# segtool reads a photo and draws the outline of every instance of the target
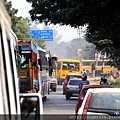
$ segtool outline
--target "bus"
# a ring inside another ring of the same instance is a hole
[[[59,84],[61,85],[63,82],[67,74],[72,73],[82,73],[80,72],[81,64],[80,66],[80,61],[75,59],[58,59],[57,64],[56,70],[57,68],[56,72],[58,83]]]
[[[109,64],[109,60],[103,60],[105,61],[101,60],[98,60],[96,64],[96,60],[81,60],[81,70],[84,71],[82,70],[86,69],[87,73],[90,74],[92,73],[93,67],[91,66],[95,66],[95,70],[98,71],[102,71],[104,73],[109,73],[114,70],[114,67],[110,65]]]
[[[19,78],[19,63],[21,51],[21,47],[18,45],[17,40],[18,40],[17,37],[11,27],[12,24],[11,23],[10,17],[8,14],[5,6],[3,0],[0,0],[0,104],[1,102],[0,109],[0,120],[23,120],[40,120],[42,119],[43,111],[43,105],[42,98],[40,93],[19,93],[20,89]]]
[[[50,92],[49,89],[50,91],[49,82],[50,84],[49,79],[49,55],[47,55],[46,51],[43,49],[39,47],[31,41],[27,42],[29,41],[18,41],[18,43],[21,47],[22,51],[21,56],[25,59],[21,59],[20,72],[20,84],[22,88],[22,86],[26,87],[26,88],[28,92],[31,91],[31,88],[36,88],[36,92],[42,93],[41,94],[42,96],[44,100],[45,100]],[[23,92],[25,91],[20,91]],[[23,64],[24,63],[26,64]]]

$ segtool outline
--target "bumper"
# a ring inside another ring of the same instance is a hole
[[[79,95],[79,90],[77,91],[67,91],[66,94],[67,97],[78,97]]]
[[[50,84],[50,89],[56,88],[57,84],[58,83],[53,83],[55,82],[51,83]]]

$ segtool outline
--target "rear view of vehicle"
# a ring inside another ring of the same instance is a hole
[[[82,75],[80,74],[75,73],[73,74],[72,72],[71,74],[67,74],[65,80],[64,78],[63,87],[63,93],[64,95],[67,87],[67,85],[68,81],[72,78],[81,78],[82,80]]]
[[[70,97],[78,97],[80,89],[79,86],[82,82],[82,79],[81,79],[74,78],[70,79],[67,85],[67,88],[65,92],[66,98],[67,101]]]
[[[76,104],[75,111],[76,115],[78,111],[81,106],[83,101],[88,89],[93,88],[91,89],[98,88],[114,88],[110,85],[101,85],[103,86],[99,85],[84,85],[81,90],[79,94],[78,100]]]
[[[109,118],[110,119],[118,120],[120,116],[120,88],[97,88],[93,89],[90,89],[88,90],[81,107],[78,112],[78,115],[81,115],[77,117],[84,117],[84,120],[89,120],[90,116],[96,116],[97,118],[99,120],[103,119],[104,118],[105,120]],[[97,117],[98,116],[100,115],[100,117]],[[102,118],[101,117],[102,115]]]
[[[57,79],[53,77],[50,77],[50,89],[55,92],[56,92],[57,84]]]
[[[62,60],[58,60],[57,65],[57,76],[58,84],[62,85],[63,82],[67,74],[72,73],[76,73],[80,74],[80,61],[79,60],[71,59],[60,59]]]

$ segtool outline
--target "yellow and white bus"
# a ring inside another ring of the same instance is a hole
[[[96,66],[96,60],[81,60],[81,69],[82,71],[85,69],[87,70],[87,72],[91,74],[92,73],[92,64],[94,64],[95,65],[95,69],[99,71],[99,70],[102,70],[102,68],[103,68],[103,73],[110,73],[110,71],[113,71],[114,70],[114,67],[108,64],[109,60],[104,60],[104,61],[103,60],[99,60],[97,61],[97,66]],[[103,66],[103,65],[105,65]],[[103,63],[104,62],[104,63]],[[104,67],[104,68],[103,67]]]
[[[67,74],[72,73],[82,73],[80,71],[81,65],[79,60],[73,59],[59,59],[57,62],[57,71],[56,69],[57,75],[56,73],[57,76],[58,84],[62,84],[62,83],[64,80]]]

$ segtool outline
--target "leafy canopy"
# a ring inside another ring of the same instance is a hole
[[[119,32],[120,20],[120,10],[119,8],[120,4],[119,0],[71,0],[26,0],[27,2],[32,3],[32,8],[29,12],[32,20],[37,20],[41,23],[43,22],[47,24],[49,23],[49,24],[53,23],[54,24],[69,25],[76,28],[80,26],[87,25],[88,25],[87,30],[87,35],[86,33],[87,41],[89,41],[91,43],[95,44],[97,49],[101,51],[103,49],[114,62],[113,64],[116,65],[120,65],[120,47],[119,49],[120,40],[119,42],[120,36]]]
[[[17,16],[18,10],[19,9],[12,8],[12,2],[10,1],[5,0],[5,5],[9,15],[10,15],[12,23],[12,28],[19,40],[31,41],[30,40],[32,39],[31,36],[28,31],[29,31],[30,27],[29,21],[30,22],[28,18],[24,18],[20,17]],[[40,40],[36,42],[36,40],[33,40],[36,44],[44,49],[45,47],[46,49],[46,45],[44,40]]]

